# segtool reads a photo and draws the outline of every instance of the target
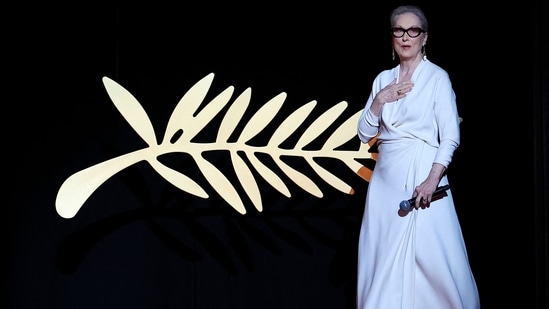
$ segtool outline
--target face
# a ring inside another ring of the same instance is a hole
[[[418,58],[421,58],[421,52],[422,46],[427,42],[427,33],[420,31],[419,35],[415,38],[411,37],[417,34],[416,30],[422,29],[418,17],[412,13],[405,13],[398,16],[397,20],[393,28],[408,29],[409,33],[402,33],[402,31],[393,32],[393,34],[402,35],[402,36],[398,38],[393,35],[392,39],[394,50],[398,54],[400,61],[411,60]]]

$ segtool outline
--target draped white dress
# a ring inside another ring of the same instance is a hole
[[[374,80],[372,90],[358,124],[358,135],[363,143],[378,135],[378,157],[368,188],[358,247],[357,309],[364,309],[462,309],[476,309],[480,307],[477,285],[471,270],[461,229],[455,209],[451,189],[446,191],[448,195],[431,203],[429,208],[414,210],[407,213],[398,212],[400,202],[411,198],[415,187],[425,180],[434,161],[448,167],[460,142],[459,119],[455,95],[447,72],[428,60],[423,60],[416,68],[411,79],[415,85],[404,99],[386,103],[378,118],[369,111],[375,94],[399,75],[399,66],[382,72]],[[445,174],[438,185],[448,185],[448,179]]]

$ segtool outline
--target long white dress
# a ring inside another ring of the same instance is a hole
[[[368,188],[358,247],[357,309],[364,309],[455,309],[476,309],[480,307],[478,289],[471,270],[461,229],[455,209],[451,189],[446,191],[448,195],[431,203],[429,208],[414,210],[407,213],[398,212],[400,202],[411,198],[415,187],[425,180],[434,161],[448,167],[460,142],[459,119],[455,95],[447,72],[428,60],[423,60],[416,68],[411,79],[415,83],[412,91],[403,99],[385,104],[378,118],[370,112],[370,106],[376,93],[398,76],[400,66],[381,72],[376,78],[358,125],[358,135],[363,143],[378,135],[378,157]],[[440,185],[449,184],[446,174],[440,181]]]

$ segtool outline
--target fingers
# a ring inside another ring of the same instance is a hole
[[[402,82],[397,84],[395,79],[389,83],[384,89],[382,98],[384,98],[383,102],[392,102],[396,100],[400,99],[406,96],[407,93],[411,91],[414,85],[413,82],[409,81]]]
[[[423,209],[429,207],[431,202],[430,198],[421,196],[418,195],[416,198],[415,203],[414,205],[416,209],[422,208]]]
[[[403,96],[407,93],[411,91],[413,87],[413,83],[409,81],[407,82],[405,82],[393,85],[393,88],[396,89],[396,92],[398,96]]]
[[[401,82],[403,83],[394,84],[392,81],[391,83],[388,87],[391,94],[392,95],[397,99],[403,98],[407,93],[411,91],[413,87],[413,83],[411,81]]]

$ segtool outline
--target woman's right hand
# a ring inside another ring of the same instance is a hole
[[[389,102],[393,102],[406,96],[407,93],[411,91],[414,85],[412,81],[406,81],[398,83],[396,78],[380,91],[375,97],[381,96],[379,100],[385,103]]]
[[[402,83],[396,83],[397,79],[395,78],[386,86],[379,91],[374,98],[373,104],[371,105],[370,109],[374,115],[379,116],[383,105],[389,102],[393,102],[406,96],[406,94],[412,90],[414,84],[410,81],[400,82]]]

